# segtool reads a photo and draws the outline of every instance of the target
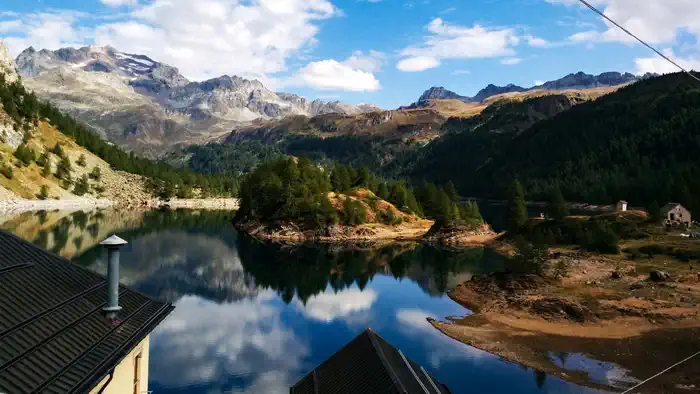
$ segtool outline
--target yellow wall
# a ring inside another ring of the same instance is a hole
[[[115,369],[113,378],[102,394],[130,394],[134,393],[143,394],[148,394],[148,376],[149,354],[149,335],[144,340],[135,347],[122,361]],[[138,391],[134,391],[135,371],[135,363],[136,357],[141,354],[139,384]],[[97,394],[110,378],[108,374],[103,380],[90,391],[90,394]]]

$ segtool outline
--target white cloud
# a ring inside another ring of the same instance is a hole
[[[534,86],[540,86],[544,84],[546,82],[542,80],[536,80],[535,79],[533,87]]]
[[[642,75],[648,72],[651,73],[663,74],[681,71],[679,69],[664,59],[654,54],[648,57],[635,59],[636,72],[638,75]],[[689,57],[685,58],[675,55],[671,49],[667,49],[662,52],[687,70],[700,70],[700,57]]]
[[[452,73],[452,75],[462,75],[469,74],[472,72],[469,70],[457,69],[459,70],[454,70]]]
[[[469,346],[457,343],[447,336],[441,333],[426,320],[429,317],[437,319],[435,315],[420,309],[399,309],[396,313],[396,317],[399,329],[407,335],[419,337],[422,342],[426,343],[426,348],[428,352],[427,357],[431,366],[437,370],[443,363],[455,360],[471,360],[472,364],[476,360],[489,357],[488,353]]]
[[[286,392],[297,379],[296,372],[310,351],[280,319],[281,309],[271,301],[277,297],[269,290],[255,299],[247,299],[232,303],[219,304],[203,301],[197,297],[187,296],[179,300],[174,311],[151,335],[151,376],[159,385],[184,387],[190,385],[218,383],[220,387],[210,388],[214,391],[227,390],[226,379],[231,376],[245,376],[250,383],[249,391],[256,393]]]
[[[298,71],[297,83],[323,90],[341,90],[357,92],[373,92],[379,90],[380,86],[379,82],[372,73],[356,69],[335,60],[330,59],[310,63]]]
[[[309,299],[305,306],[297,299],[296,304],[297,308],[308,318],[324,322],[331,322],[337,319],[348,317],[359,312],[368,311],[377,299],[377,294],[374,290],[368,289],[363,291],[354,288],[337,293],[335,293],[329,290],[314,296]]]
[[[6,21],[0,21],[0,33],[6,33],[12,31],[19,31],[23,28],[23,24],[22,21],[18,20],[10,20]]]
[[[138,2],[138,0],[100,0],[100,2],[108,6],[112,7],[127,6],[136,5]]]
[[[19,17],[26,25],[21,34],[5,37],[15,55],[30,44],[37,48],[55,49],[64,46],[79,46],[93,43],[97,45],[110,45],[124,52],[145,54],[159,61],[177,66],[187,78],[198,80],[233,74],[263,79],[272,74],[287,71],[287,60],[301,54],[315,43],[319,21],[341,14],[329,0],[256,0],[244,1],[206,0],[154,0],[147,3],[135,3],[129,14],[110,21],[93,16],[62,12],[58,13],[24,14]],[[90,28],[76,27],[90,19]]]
[[[371,73],[379,72],[383,66],[386,60],[386,54],[375,50],[370,50],[367,55],[360,51],[354,51],[352,55],[348,59],[343,62],[343,64],[351,68]]]
[[[437,58],[428,56],[413,56],[400,60],[397,64],[397,69],[407,72],[415,72],[422,71],[433,68],[438,67],[441,63]]]
[[[0,33],[14,33],[10,35],[5,35],[3,39],[9,48],[11,56],[15,56],[31,45],[39,49],[57,49],[64,46],[81,46],[90,36],[90,30],[83,27],[75,27],[76,22],[85,14],[67,11],[61,11],[52,13],[35,13],[16,16],[20,22],[8,21]]]
[[[552,44],[548,41],[542,38],[534,36],[528,35],[523,37],[531,47],[539,48],[543,48],[550,47]]]
[[[644,40],[652,44],[666,44],[676,42],[682,32],[686,32],[698,38],[700,34],[700,8],[695,0],[645,0],[642,7],[639,0],[596,0],[591,2],[598,7],[608,16]],[[606,21],[606,28],[598,34],[592,34],[588,31],[586,35],[575,35],[571,37],[582,39],[584,38],[600,40],[633,43],[637,41]],[[557,3],[570,5],[581,4],[575,0],[545,0],[550,3]]]
[[[522,59],[517,57],[512,57],[510,58],[506,58],[501,60],[501,64],[506,65],[516,65],[522,62]]]
[[[404,71],[421,71],[439,66],[442,59],[458,59],[487,58],[512,56],[516,53],[513,48],[519,44],[521,39],[513,28],[488,28],[478,25],[467,27],[445,23],[442,19],[436,18],[429,23],[426,28],[430,35],[425,38],[422,44],[403,49],[400,53],[402,58],[397,65],[398,69]]]
[[[576,42],[584,42],[597,41],[602,39],[602,35],[600,32],[593,30],[587,30],[589,31],[584,31],[576,33],[568,37],[569,41]]]

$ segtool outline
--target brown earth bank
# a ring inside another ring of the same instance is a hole
[[[365,212],[364,223],[358,225],[336,224],[321,229],[282,219],[271,222],[263,222],[246,218],[233,221],[236,227],[240,230],[256,238],[287,243],[321,242],[326,243],[365,243],[395,241],[409,241],[439,244],[452,247],[464,247],[483,246],[490,243],[495,243],[498,236],[489,225],[467,226],[437,226],[433,220],[422,218],[412,213],[402,211],[388,201],[380,199],[370,190],[363,188],[357,188],[345,193],[328,192],[329,203],[337,210],[339,216],[342,217],[345,203],[349,200],[361,204]]]
[[[428,243],[433,243],[445,246],[456,247],[482,246],[486,245],[495,246],[499,243],[499,239],[503,234],[494,232],[492,228],[489,224],[472,225],[441,225],[435,224],[423,235],[422,240]]]
[[[473,311],[472,315],[443,322],[432,320],[432,324],[448,336],[511,361],[587,386],[617,391],[653,375],[700,350],[697,337],[700,332],[700,276],[693,264],[661,259],[641,262],[628,260],[623,256],[598,256],[565,249],[552,250],[546,271],[542,275],[503,273],[475,278],[458,286],[448,293],[451,298]],[[680,393],[700,391],[700,357],[670,371],[635,390],[635,393]],[[575,368],[570,368],[563,360],[573,354],[618,366],[607,372],[608,378],[604,381]],[[664,270],[670,276],[652,274]]]
[[[392,225],[380,223],[368,223],[354,226],[338,224],[321,229],[309,229],[294,223],[285,222],[269,223],[264,223],[249,221],[242,223],[235,223],[237,229],[245,232],[253,237],[265,240],[292,243],[320,242],[325,243],[385,243],[393,241],[408,241],[439,245],[451,248],[466,248],[482,246],[488,246],[500,251],[503,245],[498,241],[499,234],[492,231],[488,225],[481,226],[477,229],[452,230],[438,233],[429,232],[435,223],[431,220],[415,217],[396,225]],[[504,253],[508,253],[510,249],[506,247]]]

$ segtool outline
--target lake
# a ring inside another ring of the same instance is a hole
[[[425,321],[428,316],[437,319],[468,314],[468,310],[449,299],[444,292],[476,274],[503,270],[504,258],[491,250],[480,248],[458,252],[410,243],[375,249],[342,249],[335,247],[292,247],[261,243],[236,232],[230,223],[233,213],[185,211],[99,211],[91,212],[43,212],[0,218],[0,226],[96,272],[107,272],[103,252],[97,243],[114,233],[130,242],[121,251],[121,282],[152,296],[175,304],[175,311],[152,333],[149,384],[154,393],[286,393],[294,383],[369,326],[435,376],[454,393],[599,393],[509,362],[446,337]],[[574,368],[587,370],[595,381],[606,384],[625,374],[614,366],[581,357],[569,359]]]

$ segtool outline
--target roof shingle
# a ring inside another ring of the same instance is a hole
[[[290,394],[307,394],[330,393],[338,394],[379,393],[436,394],[450,394],[449,388],[439,382],[416,363],[407,359],[400,350],[396,349],[383,338],[371,329],[366,330],[290,388]]]
[[[46,393],[88,392],[172,311],[172,305],[154,300],[124,286],[120,286],[120,305],[124,308],[113,318],[107,318],[100,309],[105,305],[107,289],[105,277],[87,270],[4,231],[0,231],[0,321],[0,392],[17,393],[41,392]]]

